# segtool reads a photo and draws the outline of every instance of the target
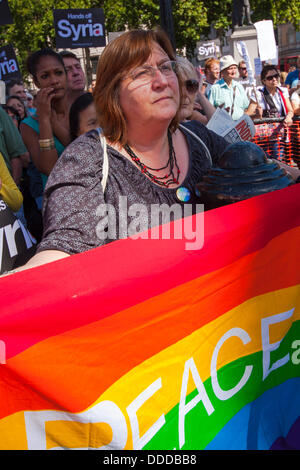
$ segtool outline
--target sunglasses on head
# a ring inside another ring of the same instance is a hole
[[[274,78],[278,79],[279,78],[279,74],[278,73],[270,76],[264,78],[267,80],[270,81]]]
[[[184,82],[186,88],[188,92],[192,93],[196,93],[198,91],[199,83],[197,80],[193,79],[189,79]]]

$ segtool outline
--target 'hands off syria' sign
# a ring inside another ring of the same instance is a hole
[[[216,39],[212,41],[205,41],[197,42],[197,46],[196,51],[197,59],[199,62],[203,60],[205,60],[209,58],[217,58],[220,54],[220,43],[219,39]]]
[[[0,0],[0,25],[11,24],[13,23],[13,19],[10,10],[7,0]]]
[[[102,9],[98,8],[96,9],[65,9],[53,10],[55,30],[56,32],[56,48],[100,47],[106,46],[104,20],[104,14]]]
[[[20,71],[18,63],[13,46],[9,44],[0,48],[0,80],[7,82],[13,79],[22,79],[22,75]]]

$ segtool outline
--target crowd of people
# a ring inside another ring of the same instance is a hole
[[[296,69],[284,74],[274,65],[266,63],[262,68],[260,77],[261,85],[257,86],[255,80],[251,84],[248,75],[248,69],[245,61],[236,62],[232,56],[224,56],[219,59],[208,59],[205,65],[205,72],[208,78],[204,81],[204,92],[213,106],[223,108],[230,114],[234,121],[247,114],[253,119],[261,119],[272,118],[279,121],[275,128],[264,129],[264,133],[269,131],[271,135],[264,134],[260,137],[263,142],[267,138],[266,149],[272,158],[285,159],[285,142],[289,142],[289,137],[287,130],[293,123],[293,116],[300,116],[300,101],[299,97],[300,87],[299,70]],[[297,63],[300,68],[300,55]]]
[[[261,76],[262,86],[250,89],[245,62],[238,63],[230,56],[207,60],[203,76],[186,58],[176,56],[166,35],[161,31],[134,30],[126,33],[108,44],[99,59],[96,82],[88,89],[84,72],[76,55],[68,50],[58,53],[50,49],[36,51],[28,57],[27,68],[37,91],[34,96],[26,90],[22,82],[14,81],[6,85],[6,104],[0,107],[0,196],[38,241],[37,253],[26,266],[35,266],[102,245],[116,238],[110,227],[103,227],[98,208],[110,203],[118,212],[119,196],[125,196],[133,203],[149,206],[154,203],[183,204],[188,200],[194,206],[197,199],[195,192],[196,184],[210,166],[216,163],[229,142],[207,129],[206,125],[218,107],[224,108],[235,121],[245,113],[254,118],[258,116],[284,116],[284,126],[291,126],[293,114],[300,114],[298,89],[300,85],[295,82],[296,76],[286,78],[287,87],[279,87],[279,73],[275,66],[268,65],[263,68]],[[188,199],[182,199],[180,190],[183,186]],[[152,221],[147,219],[144,228],[151,228]],[[277,157],[275,148],[273,157]]]
[[[39,242],[42,235],[42,218],[41,214],[43,194],[47,178],[60,155],[68,144],[82,133],[98,126],[96,113],[91,94],[86,92],[86,78],[79,59],[72,52],[64,51],[59,54],[50,49],[44,49],[33,54],[28,58],[27,67],[36,87],[35,95],[26,90],[23,82],[19,80],[12,80],[6,83],[6,103],[1,106],[1,140],[0,153],[5,162],[11,181],[8,186],[16,185],[21,196],[21,202],[18,208],[6,197],[7,185],[7,177],[1,174],[2,191],[0,195],[21,220],[24,226],[28,227]],[[47,136],[54,142],[54,148],[49,148],[40,142]]]

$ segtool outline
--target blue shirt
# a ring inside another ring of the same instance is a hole
[[[244,88],[241,84],[234,80],[233,79],[230,88],[223,78],[220,80],[211,87],[209,96],[209,100],[212,105],[216,107],[223,107],[231,116],[233,120],[237,120],[242,116],[249,105],[249,100],[246,93]]]
[[[291,86],[293,81],[299,79],[300,79],[300,71],[297,69],[288,74],[285,81],[285,85],[287,85]]]

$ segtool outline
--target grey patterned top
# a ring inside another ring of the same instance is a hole
[[[45,189],[43,209],[44,225],[44,236],[37,250],[58,250],[71,254],[80,253],[107,243],[119,238],[126,238],[129,234],[145,230],[165,221],[160,213],[159,222],[154,217],[152,211],[154,206],[165,204],[168,209],[176,203],[174,219],[190,214],[183,213],[184,203],[176,197],[177,190],[161,187],[150,181],[136,166],[114,149],[108,146],[109,172],[104,195],[101,187],[103,154],[97,131],[91,131],[75,140],[67,147],[51,172]],[[195,138],[186,133],[190,157],[189,168],[185,179],[181,186],[187,188],[192,194],[188,202],[194,213],[197,209],[196,204],[201,202],[195,193],[195,186],[210,165],[203,148]],[[213,163],[217,164],[219,157],[229,143],[194,120],[185,124],[202,139],[210,151]],[[182,207],[182,215],[176,211]]]

